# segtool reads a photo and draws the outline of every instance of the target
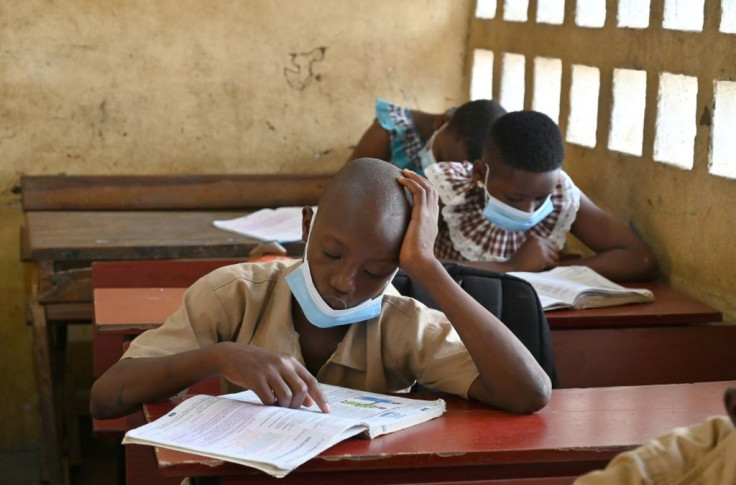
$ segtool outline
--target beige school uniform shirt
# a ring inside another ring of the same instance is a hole
[[[316,376],[320,382],[380,393],[405,391],[417,382],[429,387],[467,398],[468,389],[479,373],[460,338],[443,313],[430,309],[413,299],[399,295],[392,286],[383,298],[381,315],[362,323],[352,324],[338,347]],[[134,340],[122,358],[157,357],[175,354],[223,341],[231,341],[256,346],[291,355],[303,364],[298,333],[293,329],[292,304],[296,304],[284,277],[301,262],[274,261],[265,263],[245,263],[220,268],[203,277],[186,290],[181,307],[158,328],[146,331]]]
[[[634,450],[617,455],[604,470],[592,472],[577,479],[573,485],[606,485],[610,484],[623,485],[732,485],[736,484],[736,432],[733,424],[727,416],[716,416],[696,425],[678,428]]]

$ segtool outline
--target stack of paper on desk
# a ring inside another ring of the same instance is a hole
[[[317,407],[294,409],[263,405],[252,391],[220,396],[197,395],[185,400],[166,415],[141,427],[127,432],[123,440],[124,444],[144,444],[193,453],[250,466],[276,477],[282,477],[300,465],[337,443],[358,434],[371,438],[413,426],[442,415],[446,408],[444,400],[421,400],[377,394],[321,384],[331,407],[331,413],[321,413]]]
[[[578,309],[614,306],[635,303],[651,302],[655,299],[653,293],[646,289],[627,288],[612,282],[588,267],[582,266],[561,266],[545,272],[509,272],[508,274],[521,278],[527,281],[533,286],[537,293],[544,310],[571,308]]]
[[[215,227],[250,237],[264,242],[273,241],[285,243],[301,241],[302,235],[301,225],[302,221],[302,207],[280,207],[275,209],[262,209],[247,215],[233,219],[212,221]]]

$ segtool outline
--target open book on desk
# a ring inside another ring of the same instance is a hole
[[[654,296],[652,292],[646,289],[626,288],[609,280],[586,266],[561,266],[545,272],[509,272],[508,274],[516,276],[529,282],[533,286],[537,293],[544,310],[561,309],[578,309],[593,308],[650,302],[654,300]]]
[[[361,435],[370,438],[416,425],[442,415],[446,408],[444,400],[422,400],[371,393],[322,384],[331,409],[331,413],[322,413],[316,406],[293,409],[264,405],[252,391],[220,396],[196,395],[185,400],[161,418],[127,432],[122,444],[144,444],[203,455],[252,467],[279,478],[284,476],[297,467],[337,443],[355,435]]]
[[[282,243],[301,241],[302,233],[302,207],[280,207],[275,209],[262,209],[234,219],[212,221],[215,227],[265,242],[274,241]]]

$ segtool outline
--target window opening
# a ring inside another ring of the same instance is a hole
[[[552,58],[538,57],[534,59],[534,88],[532,102],[532,109],[543,113],[549,116],[555,123],[559,123],[560,99],[562,64],[560,59]]]
[[[500,104],[508,111],[516,111],[524,109],[525,83],[525,58],[522,54],[504,53],[502,63],[502,76],[500,88]]]
[[[697,127],[696,120],[698,81],[696,77],[668,73],[664,72],[660,74],[657,104],[657,113],[653,156],[654,160],[667,163],[685,169],[692,169],[694,154],[694,141]]]
[[[736,93],[736,81],[715,81],[714,86],[715,107],[712,123],[712,130],[711,149],[709,165],[710,174],[736,179],[736,142]]]
[[[484,49],[475,49],[473,55],[473,63],[471,79],[470,94],[471,100],[482,99],[492,99],[493,73],[494,52]]]
[[[664,6],[663,25],[664,29],[688,31],[694,31],[698,32],[702,31],[704,19],[704,0],[665,0]]]
[[[599,68],[582,65],[572,65],[572,75],[570,93],[570,112],[568,120],[566,139],[572,143],[593,148],[596,146],[597,123],[600,86],[600,73]]]
[[[611,115],[611,127],[609,135],[608,148],[620,152],[641,156],[642,152],[644,116],[646,99],[646,71],[623,69],[614,69],[613,76],[613,107]]]

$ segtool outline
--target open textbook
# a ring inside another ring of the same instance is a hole
[[[655,299],[652,292],[646,289],[627,288],[612,282],[588,267],[582,266],[561,266],[545,272],[511,272],[507,273],[528,281],[536,291],[544,310],[569,308],[580,309],[613,306],[635,303],[651,302]]]
[[[144,444],[193,453],[250,466],[279,478],[338,442],[359,434],[371,438],[413,426],[442,415],[446,408],[444,400],[422,400],[371,393],[322,384],[331,409],[331,413],[322,413],[316,406],[293,409],[263,405],[254,392],[248,391],[220,396],[196,395],[185,400],[164,416],[138,428],[127,431],[122,444]]]
[[[301,241],[302,233],[302,207],[280,207],[275,209],[262,209],[234,219],[213,221],[213,225],[218,228],[253,238],[265,242],[274,241],[282,243]]]

